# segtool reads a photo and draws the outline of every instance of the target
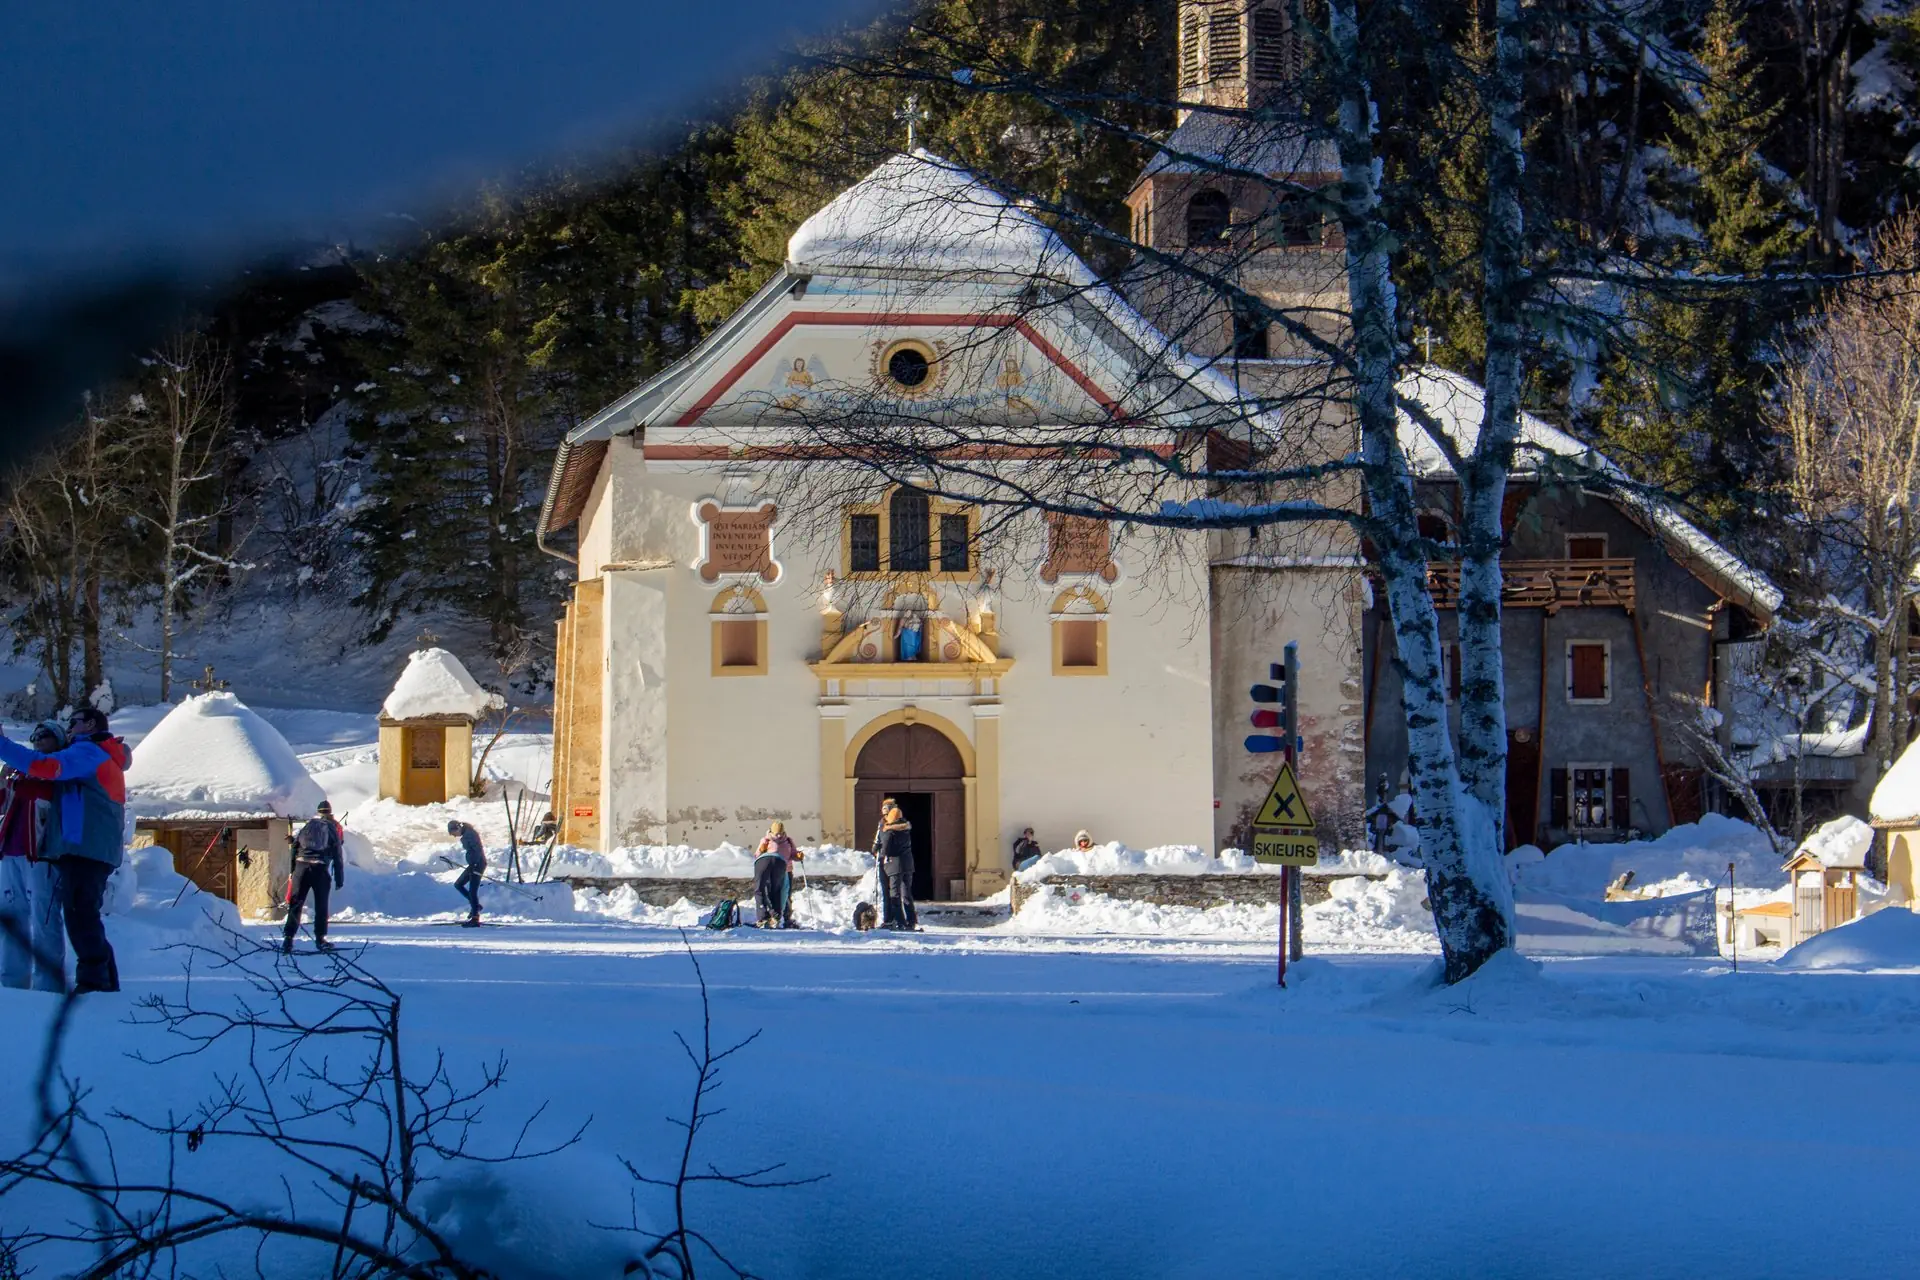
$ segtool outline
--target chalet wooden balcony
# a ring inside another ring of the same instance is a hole
[[[1547,560],[1503,560],[1502,608],[1541,608],[1551,614],[1565,607],[1618,607],[1631,614],[1636,606],[1635,561],[1630,557]],[[1457,562],[1437,562],[1429,564],[1428,585],[1438,608],[1457,607],[1460,572]]]

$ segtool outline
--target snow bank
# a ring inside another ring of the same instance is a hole
[[[680,879],[727,877],[751,878],[754,856],[753,849],[725,842],[714,848],[701,848],[685,845],[651,845],[620,847],[605,855],[573,846],[556,847],[551,870],[554,875]],[[801,846],[807,872],[824,875],[859,876],[874,866],[871,854],[833,845]]]
[[[1863,867],[1874,838],[1873,827],[1855,817],[1844,815],[1824,824],[1809,835],[1796,852],[1815,856],[1826,867],[1855,869]]]
[[[324,795],[280,732],[227,691],[192,696],[172,709],[137,745],[126,778],[130,807],[137,816],[310,816]]]
[[[1278,874],[1280,867],[1255,863],[1250,856],[1238,850],[1224,850],[1217,858],[1196,845],[1161,846],[1143,850],[1135,849],[1118,842],[1109,842],[1084,851],[1070,848],[1044,855],[1017,876],[1024,882],[1038,882],[1053,876],[1159,875],[1188,876],[1219,874]]]
[[[1781,858],[1772,849],[1764,834],[1749,824],[1719,815],[1707,815],[1696,823],[1677,826],[1655,839],[1600,845],[1574,844],[1561,846],[1549,855],[1532,846],[1521,846],[1506,857],[1516,891],[1554,894],[1572,898],[1603,899],[1607,886],[1627,870],[1636,873],[1633,888],[1651,896],[1696,892],[1725,883],[1728,862],[1733,862],[1742,888],[1785,885]]]
[[[459,716],[476,719],[501,703],[499,696],[483,690],[454,655],[441,648],[427,648],[412,653],[406,668],[383,704],[383,715],[394,720],[406,720],[442,716]]]
[[[1536,891],[1516,893],[1515,909],[1516,948],[1527,955],[1642,955],[1711,956],[1719,954],[1715,890],[1708,889],[1697,892],[1632,901],[1609,902],[1560,896]]]
[[[239,930],[241,921],[236,905],[200,889],[174,870],[171,852],[157,845],[130,850],[123,863],[110,878],[103,906],[108,916],[110,939],[121,953],[148,950],[189,941],[213,941],[224,929]]]
[[[460,871],[449,868],[439,871],[410,869],[384,874],[372,873],[348,874],[343,888],[333,893],[332,915],[337,920],[372,919],[423,919],[463,917],[468,913],[465,898],[453,887]],[[491,877],[479,887],[483,910],[490,919],[556,922],[577,919],[573,892],[567,886],[548,883],[510,883]]]
[[[1920,740],[1905,749],[1874,789],[1869,806],[1870,817],[1877,823],[1900,823],[1920,821]]]
[[[1776,969],[1812,971],[1834,969],[1920,969],[1920,914],[1900,907],[1889,907],[1839,927],[1818,934],[1786,952],[1771,966]]]
[[[1271,904],[1228,904],[1206,908],[1121,900],[1076,886],[1042,884],[1011,919],[990,931],[1020,935],[1107,935],[1254,940],[1269,940],[1277,936],[1279,906]],[[1346,878],[1333,881],[1329,900],[1305,909],[1305,943],[1309,950],[1431,952],[1438,950],[1422,874],[1396,869],[1380,880]]]

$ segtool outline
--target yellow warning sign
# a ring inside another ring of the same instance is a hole
[[[1305,796],[1300,789],[1290,762],[1283,762],[1278,774],[1251,824],[1257,828],[1270,828],[1287,832],[1312,832],[1316,825],[1310,814]]]

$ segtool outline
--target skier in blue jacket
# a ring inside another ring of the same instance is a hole
[[[54,752],[42,752],[0,736],[0,761],[32,778],[59,784],[57,835],[49,831],[45,856],[55,861],[56,892],[62,905],[68,939],[76,960],[75,989],[79,993],[119,991],[117,963],[101,917],[107,879],[124,859],[125,771],[132,758],[125,742],[110,733],[106,714],[84,706],[72,714],[68,726],[69,745]]]
[[[470,902],[470,915],[463,925],[470,927],[479,926],[481,910],[478,889],[483,880],[487,863],[483,844],[476,830],[469,824],[453,819],[447,823],[447,834],[457,836],[465,854],[466,866],[454,885]]]

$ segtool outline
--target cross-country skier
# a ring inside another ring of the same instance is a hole
[[[456,889],[468,899],[470,910],[469,918],[462,923],[466,928],[479,926],[481,909],[478,888],[483,879],[487,863],[483,844],[474,827],[456,819],[449,819],[446,831],[460,840],[466,859],[466,866],[455,883]]]
[[[132,755],[124,742],[110,733],[106,714],[84,705],[69,717],[66,746],[50,753],[15,743],[0,733],[0,761],[36,780],[60,784],[55,808],[58,836],[47,841],[45,848],[58,850],[53,880],[76,963],[75,992],[118,992],[117,963],[101,917],[107,880],[124,859],[125,772]]]
[[[0,980],[6,987],[60,993],[65,991],[65,941],[52,857],[56,856],[58,784],[4,767],[4,781],[0,781],[0,916],[6,923],[0,930]],[[29,740],[32,749],[50,755],[67,746],[66,732],[56,721],[46,720],[35,726]]]
[[[303,906],[310,892],[314,902],[313,931],[316,947],[325,951],[331,946],[326,941],[329,918],[330,880],[332,889],[342,888],[344,883],[344,832],[333,817],[330,803],[322,799],[315,814],[293,838],[294,854],[282,950],[290,953],[300,923]]]

